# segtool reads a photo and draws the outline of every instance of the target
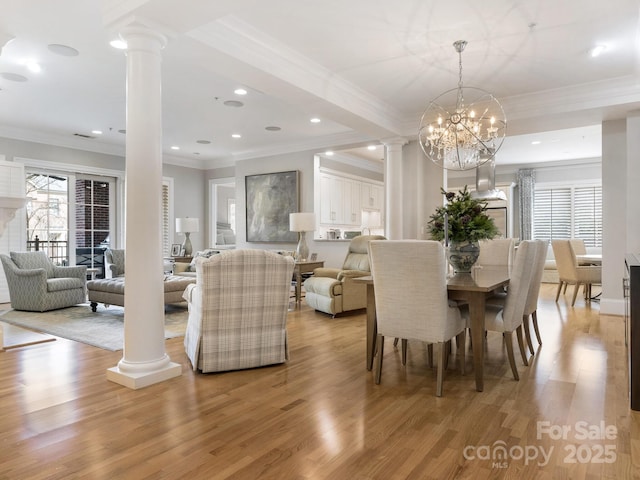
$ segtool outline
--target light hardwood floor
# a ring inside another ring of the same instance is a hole
[[[582,299],[570,308],[570,295],[554,304],[555,285],[543,284],[538,318],[544,343],[526,368],[517,354],[520,382],[513,381],[500,335],[488,334],[484,393],[475,392],[471,354],[466,357],[467,376],[461,376],[456,351],[446,373],[443,398],[435,398],[435,370],[427,367],[425,346],[410,341],[407,367],[401,365],[399,351],[387,340],[381,385],[374,385],[371,372],[365,371],[365,315],[357,314],[333,319],[304,307],[289,314],[290,361],[285,365],[219,374],[196,374],[191,370],[180,339],[167,340],[167,353],[184,368],[180,377],[135,392],[105,380],[105,370],[118,362],[122,354],[63,340],[0,352],[0,479],[124,478],[255,479],[402,479],[485,478],[552,479],[640,478],[640,414],[630,410],[627,395],[628,379],[622,317],[600,316],[597,302],[586,308]],[[609,439],[581,440],[584,425],[596,436],[602,424],[608,429]],[[507,455],[493,460],[484,458],[500,451],[499,446],[507,447]],[[564,429],[564,439],[549,435]],[[552,452],[546,465],[541,455]]]

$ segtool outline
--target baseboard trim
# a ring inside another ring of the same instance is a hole
[[[623,299],[605,298],[601,298],[600,303],[600,314],[611,315],[624,316],[625,311]]]

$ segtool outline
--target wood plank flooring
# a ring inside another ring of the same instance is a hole
[[[544,342],[526,368],[516,354],[521,381],[512,378],[501,337],[490,332],[486,348],[485,392],[475,392],[471,354],[467,356],[465,376],[461,376],[456,348],[445,376],[443,398],[435,398],[436,373],[427,367],[426,347],[410,341],[407,367],[401,366],[400,353],[387,339],[381,385],[375,385],[365,366],[365,313],[332,319],[305,306],[289,314],[290,359],[287,364],[244,371],[205,375],[192,372],[180,339],[167,340],[167,351],[173,361],[183,365],[182,376],[135,392],[106,380],[105,371],[119,362],[122,352],[111,352],[62,339],[53,342],[0,352],[0,479],[180,479],[401,479],[488,478],[555,479],[640,478],[640,414],[629,410],[627,361],[622,317],[600,316],[598,303],[586,307],[581,299],[571,309],[569,296],[554,303],[555,285],[543,284],[538,318]],[[582,440],[583,429],[598,436],[601,425],[609,429],[609,438]]]

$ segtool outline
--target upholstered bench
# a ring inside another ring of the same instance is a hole
[[[91,280],[87,282],[88,299],[91,303],[91,308],[94,313],[97,309],[97,304],[102,303],[106,305],[113,305],[124,306],[124,297],[125,277],[118,277],[116,278]],[[182,294],[188,285],[196,282],[196,278],[182,277],[171,275],[166,275],[164,282],[164,304],[183,302]]]

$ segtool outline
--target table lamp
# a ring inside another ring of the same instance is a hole
[[[290,231],[299,232],[299,240],[296,251],[296,261],[307,261],[309,257],[309,249],[306,242],[306,232],[315,230],[316,219],[314,213],[306,212],[301,212],[297,213],[290,213]]]
[[[185,233],[185,238],[182,247],[184,251],[184,256],[191,256],[192,252],[192,245],[190,239],[190,233],[199,232],[199,218],[194,218],[187,217],[185,218],[176,218],[176,233]]]

